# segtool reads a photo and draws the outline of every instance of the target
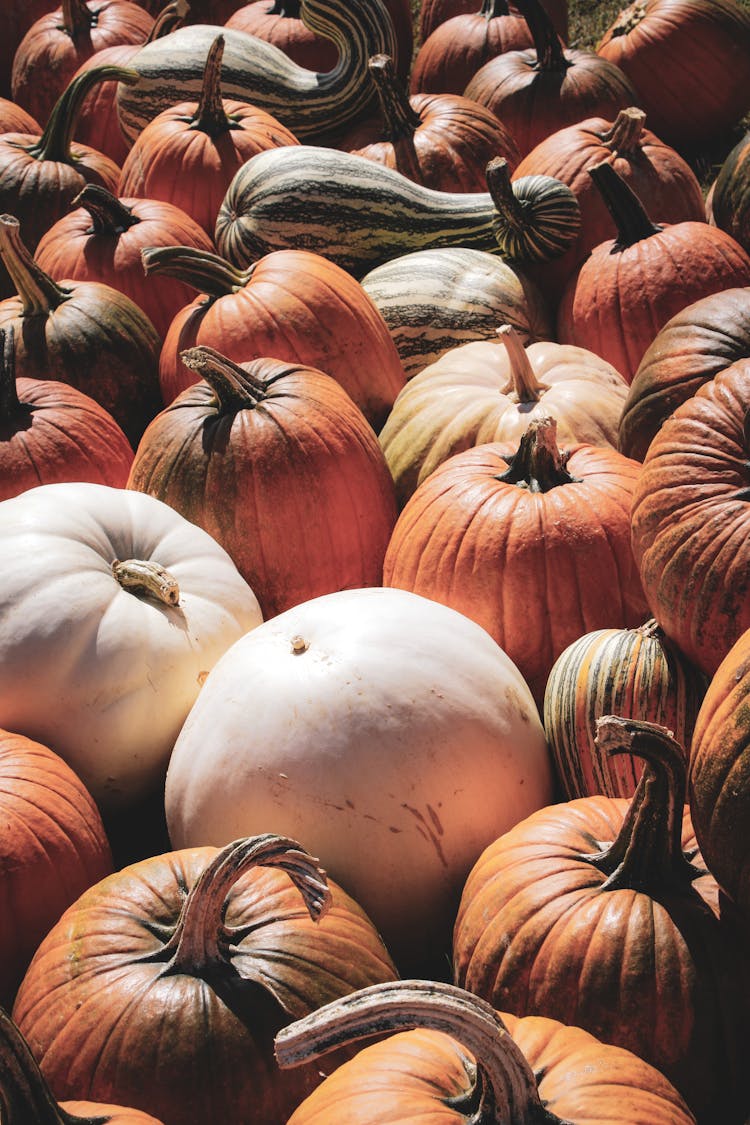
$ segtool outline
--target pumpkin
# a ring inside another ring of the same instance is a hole
[[[142,494],[91,483],[60,483],[40,486],[0,503],[0,550],[4,579],[0,609],[0,725],[48,744],[80,775],[102,810],[119,808],[154,789],[163,778],[174,741],[210,667],[235,640],[262,620],[256,598],[221,547],[163,503]]]
[[[507,0],[475,0],[466,12],[457,14],[437,26],[422,43],[414,59],[411,75],[411,92],[442,93],[462,93],[476,72],[490,59],[511,50],[522,50],[534,46],[529,26],[524,18],[511,12]]]
[[[222,257],[183,247],[146,249],[142,256],[146,274],[172,277],[186,283],[201,294],[176,315],[161,349],[159,377],[164,402],[168,404],[183,390],[197,382],[197,376],[179,359],[182,351],[195,345],[213,346],[238,363],[265,356],[319,368],[337,380],[377,430],[381,427],[405,379],[398,352],[376,307],[359,285],[334,263],[317,254],[292,249],[270,253],[245,270],[236,269]]]
[[[683,150],[695,151],[735,124],[750,106],[750,14],[734,0],[636,0],[619,14],[597,47],[598,54],[614,63],[626,73],[637,89],[653,130],[663,140]]]
[[[559,303],[564,285],[576,268],[598,244],[615,236],[617,232],[611,215],[588,173],[588,168],[606,159],[633,189],[656,220],[662,223],[705,220],[703,195],[695,173],[682,157],[645,128],[646,114],[635,106],[620,111],[613,122],[596,116],[559,130],[540,142],[521,160],[514,176],[537,175],[552,176],[569,186],[576,196],[581,212],[581,232],[572,246],[562,257],[538,270],[533,277],[555,305]]]
[[[620,110],[638,103],[638,94],[625,75],[618,67],[588,50],[576,50],[563,47],[552,23],[539,0],[525,0],[522,10],[535,43],[532,49],[507,52],[490,60],[479,69],[465,88],[465,96],[492,110],[512,134],[522,157],[548,136],[561,128],[595,116],[610,119]]]
[[[420,39],[423,44],[438,26],[449,19],[462,14],[476,12],[477,0],[422,0],[420,7]],[[565,41],[567,37],[568,23],[568,0],[546,0],[545,7],[560,35]],[[509,6],[511,13],[516,13],[520,10],[517,5],[511,2]]]
[[[309,599],[340,589],[380,585],[383,559],[396,516],[392,481],[376,437],[360,411],[336,381],[314,368],[264,358],[238,366],[211,348],[199,347],[182,354],[182,360],[201,377],[198,384],[183,392],[147,429],[139,443],[127,486],[160,499],[211,535],[227,552],[258,598],[265,619]]]
[[[726,368],[677,409],[653,439],[639,476],[633,500],[632,542],[649,606],[666,633],[689,658],[712,677],[734,643],[750,626],[750,580],[745,562],[745,543],[747,532],[748,446],[747,414],[750,407],[750,360],[741,360]]]
[[[178,847],[200,840],[219,844],[263,822],[304,835],[330,873],[368,912],[403,974],[418,967],[421,975],[444,974],[460,887],[476,857],[497,832],[552,799],[551,770],[542,728],[527,686],[507,656],[481,628],[455,611],[404,591],[377,588],[337,592],[297,606],[265,623],[236,643],[210,674],[175,744],[166,781],[165,800],[170,836]]]
[[[397,170],[410,179],[431,189],[448,192],[482,192],[486,186],[486,166],[493,157],[502,156],[514,167],[519,161],[515,143],[494,114],[463,97],[451,94],[417,94],[409,98],[397,79],[390,58],[380,55],[370,59],[369,66],[378,94],[381,110],[379,117],[358,124],[339,141],[338,147]]]
[[[0,44],[0,94],[6,97],[11,97],[11,76],[13,57],[23,37],[35,20],[50,11],[50,0],[6,0],[3,9],[3,35]]]
[[[614,760],[600,756],[595,736],[596,719],[608,714],[655,723],[672,730],[678,744],[689,748],[696,718],[708,684],[707,678],[684,658],[653,618],[634,629],[602,629],[585,634],[566,648],[556,660],[547,682],[544,700],[544,727],[557,767],[558,779],[567,800],[600,794],[612,797],[632,797],[642,772],[642,762],[629,755],[617,755]]]
[[[19,45],[14,57],[11,79],[12,97],[39,121],[46,121],[56,103],[82,62],[101,49],[119,44],[141,44],[145,42],[153,26],[153,18],[137,4],[123,0],[61,0],[60,6],[39,18],[30,28]]]
[[[494,336],[498,324],[510,324],[525,343],[551,338],[552,328],[548,311],[540,293],[524,274],[496,255],[463,247],[448,247],[442,249],[418,251],[400,256],[372,270],[362,278],[361,285],[383,316],[398,350],[407,380],[438,359],[447,351],[464,343]]]
[[[126,437],[113,418],[92,399],[63,383],[38,379],[15,379],[15,346],[13,329],[0,329],[0,501],[38,485],[63,481],[88,481],[124,488],[133,458],[133,451]]]
[[[6,133],[41,134],[42,130],[36,120],[25,110],[9,99],[0,97],[0,135]]]
[[[294,135],[267,112],[245,102],[223,100],[221,89],[221,62],[224,50],[224,35],[218,35],[208,52],[199,102],[185,101],[160,112],[143,130],[133,144],[124,162],[118,186],[119,195],[160,199],[174,204],[187,212],[212,238],[220,205],[235,172],[253,155],[272,147],[299,144]]]
[[[704,222],[684,222],[663,226],[652,223],[638,197],[606,160],[588,170],[615,220],[619,235],[598,245],[567,283],[558,311],[558,340],[586,347],[610,361],[630,384],[649,345],[671,317],[700,298],[727,288],[750,285],[750,257],[730,236]]]
[[[541,709],[546,681],[553,664],[565,647],[593,628],[636,626],[646,617],[646,607],[630,545],[630,507],[638,466],[612,449],[577,443],[563,450],[558,447],[555,420],[547,415],[531,422],[517,445],[483,444],[453,455],[421,483],[399,516],[384,560],[383,585],[412,591],[460,611],[485,628],[520,669]]]
[[[335,885],[329,885],[317,862],[296,842],[273,833],[235,841],[224,849],[203,847],[165,853],[132,865],[93,886],[69,908],[40,945],[18,993],[13,1014],[56,1096],[119,1101],[158,1115],[168,1125],[226,1120],[242,1125],[283,1125],[298,1102],[321,1080],[318,1067],[306,1066],[292,1078],[280,1074],[272,1059],[273,1036],[283,1025],[332,999],[369,984],[393,979],[396,973],[386,949],[361,909]]]
[[[670,319],[659,332],[641,360],[629,390],[620,423],[618,444],[621,452],[638,460],[644,460],[650,444],[664,422],[680,404],[693,396],[699,388],[737,360],[750,357],[750,288],[727,288],[693,302]]]
[[[526,349],[511,325],[498,330],[499,340],[474,342],[448,350],[437,362],[424,368],[400,393],[379,437],[394,480],[400,507],[438,466],[457,453],[488,442],[516,443],[532,420],[551,414],[557,421],[560,440],[616,447],[617,426],[628,387],[612,366],[582,349],[548,342],[533,343]]]
[[[0,302],[0,326],[14,331],[17,373],[22,377],[52,379],[67,383],[88,394],[113,416],[132,444],[136,444],[147,423],[159,410],[158,366],[159,338],[151,322],[130,299],[108,285],[92,282],[55,282],[38,266],[21,239],[18,220],[8,215],[0,215],[0,252],[19,295]]]
[[[335,134],[368,110],[374,96],[366,62],[372,54],[383,53],[396,57],[395,33],[381,0],[302,0],[301,11],[306,27],[334,42],[340,58],[333,70],[321,73],[299,67],[277,48],[254,36],[227,28],[223,33],[226,43],[222,69],[222,85],[225,99],[247,102],[270,113],[292,131],[297,138],[306,142]],[[121,87],[118,96],[118,112],[123,133],[132,142],[152,117],[176,103],[199,99],[207,53],[216,35],[216,27],[209,24],[181,28],[143,47],[130,63],[140,76],[136,87]]]
[[[112,871],[112,858],[102,822],[93,800],[71,768],[49,748],[23,736],[0,729],[0,854],[3,872],[3,911],[0,920],[0,1001],[6,1008],[12,1004],[17,988],[39,943],[62,913],[85,890]]]
[[[0,1008],[0,1057],[2,1064],[0,1083],[0,1102],[3,1106],[9,1124],[32,1121],[37,1125],[92,1125],[93,1120],[99,1125],[162,1125],[156,1118],[138,1111],[115,1106],[85,1102],[70,1102],[58,1104],[43,1076],[24,1038],[8,1014]]]
[[[750,979],[742,930],[700,858],[686,805],[685,753],[664,728],[645,722],[608,716],[597,721],[601,753],[630,753],[646,760],[641,780],[632,800],[591,796],[539,811],[486,849],[467,879],[454,931],[455,982],[497,1007],[520,1016],[542,1015],[580,1026],[607,1042],[629,1049],[662,1072],[680,1092],[699,1121],[744,1122],[749,1103],[744,1071],[748,1035],[746,1013]]]
[[[406,1125],[417,1120],[455,1122],[543,1120],[548,1125],[605,1120],[613,1125],[687,1125],[695,1120],[681,1098],[661,1074],[629,1052],[602,1043],[580,1029],[539,1017],[520,1019],[496,1012],[481,999],[451,985],[414,980],[373,986],[329,1004],[281,1030],[276,1037],[276,1057],[285,1068],[324,1054],[335,1044],[386,1031],[396,1031],[384,1041],[365,1048],[330,1075],[295,1111],[288,1125],[348,1125],[355,1118],[359,1125]]]
[[[715,224],[728,233],[750,253],[750,130],[742,139],[737,143],[724,160],[715,183],[711,202],[712,214]]]
[[[143,248],[180,245],[211,252],[213,243],[200,226],[177,206],[168,202],[132,197],[119,199],[99,185],[87,185],[71,204],[72,210],[56,222],[41,239],[36,254],[37,265],[55,280],[94,281],[111,286],[130,299],[146,314],[161,338],[165,336],[174,317],[192,299],[193,291],[185,282],[163,275],[146,278],[141,255]]]

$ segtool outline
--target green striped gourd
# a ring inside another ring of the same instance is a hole
[[[306,249],[324,255],[359,278],[380,264],[412,251],[459,246],[498,253],[519,262],[548,259],[564,252],[578,235],[580,214],[576,198],[567,186],[547,176],[522,177],[511,184],[507,161],[497,157],[487,167],[488,193],[444,193],[418,185],[396,171],[357,155],[305,144],[259,153],[238,170],[228,190],[217,219],[215,241],[220,253],[241,268],[273,250],[289,248]]]
[[[524,344],[552,337],[552,323],[544,301],[536,287],[512,266],[497,255],[462,247],[447,247],[402,255],[372,270],[362,278],[361,284],[379,310],[388,326],[400,356],[407,378],[436,361],[447,351],[465,343],[483,339],[494,339],[498,324],[512,324]]]
[[[705,676],[671,644],[653,618],[636,629],[603,629],[587,633],[562,652],[550,672],[544,699],[544,726],[566,799],[604,794],[611,797],[632,797],[644,765],[638,759],[620,754],[605,760],[595,742],[596,720],[606,714],[656,723],[669,729],[680,746],[689,747],[695,722],[708,682]]]
[[[316,73],[293,62],[283,51],[259,38],[228,28],[224,29],[225,47],[222,70],[222,94],[225,99],[249,102],[275,116],[300,139],[322,138],[360,117],[375,97],[367,62],[372,54],[383,53],[396,57],[397,46],[392,21],[381,0],[302,0],[301,17],[308,28],[334,42],[340,54],[336,67],[328,73]],[[164,109],[183,101],[199,101],[207,55],[219,29],[213,25],[198,24],[178,30],[145,46],[128,62],[140,77],[135,87],[118,89],[118,111],[121,128],[131,143],[149,121]]]

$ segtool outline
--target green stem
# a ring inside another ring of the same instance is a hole
[[[211,385],[219,401],[222,413],[236,412],[243,409],[253,409],[265,396],[268,388],[264,382],[245,370],[211,347],[200,345],[181,352],[180,357],[183,363]]]
[[[482,0],[481,8],[478,14],[483,16],[488,21],[494,18],[510,15],[510,9],[507,0]]]
[[[538,71],[554,71],[565,72],[571,64],[565,55],[564,50],[554,26],[539,0],[516,0],[516,6],[526,21],[531,34],[537,59],[534,69]]]
[[[46,316],[68,299],[68,293],[40,268],[22,241],[18,219],[10,215],[0,215],[0,256],[21,300],[23,317]]]
[[[116,237],[141,221],[129,208],[104,187],[88,183],[71,202],[71,208],[82,207],[88,211],[92,220],[91,233]]]
[[[514,231],[523,232],[528,225],[524,209],[514,192],[511,180],[511,170],[507,160],[501,157],[495,157],[487,165],[485,173],[488,189],[495,208],[502,217],[506,225]]]
[[[395,73],[392,59],[387,55],[379,54],[369,58],[369,70],[375,85],[382,112],[387,140],[396,143],[400,138],[412,137],[423,121],[420,116],[413,108],[408,95]]]
[[[181,280],[199,292],[219,297],[233,293],[244,287],[252,275],[254,266],[242,271],[217,254],[185,246],[147,247],[140,252],[145,275],[162,274]]]
[[[61,6],[62,16],[61,29],[67,33],[73,42],[77,44],[80,40],[90,36],[91,29],[93,24],[92,15],[84,0],[62,0]]]
[[[615,224],[618,234],[612,249],[613,253],[620,252],[657,233],[664,228],[653,223],[648,216],[639,198],[613,167],[607,159],[587,169]]]
[[[70,149],[82,106],[90,91],[97,85],[107,81],[117,81],[133,86],[138,80],[138,75],[134,70],[108,65],[88,69],[70,81],[53,108],[41,138],[26,150],[37,160],[47,160],[70,164],[75,162]]]
[[[196,112],[192,118],[190,127],[203,132],[213,139],[229,131],[231,127],[231,123],[224,109],[221,93],[221,70],[225,41],[224,36],[219,34],[213,42],[209,50],[204,71],[200,100]]]

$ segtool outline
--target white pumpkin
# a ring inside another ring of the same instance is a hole
[[[426,971],[425,954],[447,950],[463,880],[485,846],[528,814],[552,800],[552,769],[542,726],[529,689],[514,664],[483,629],[458,612],[411,593],[394,589],[372,588],[338,592],[305,602],[270,620],[237,642],[213,669],[177,741],[165,780],[167,821],[174,848],[222,844],[245,835],[275,831],[298,839],[369,913],[402,972]],[[449,963],[443,957],[437,967],[445,973]]]
[[[77,772],[104,811],[124,805],[153,789],[163,779],[174,742],[207,674],[226,649],[262,620],[257,599],[224,550],[207,534],[161,502],[142,494],[96,484],[64,483],[40,486],[0,504],[0,726],[50,745]],[[122,581],[152,581],[155,563],[169,572],[160,579],[166,602],[116,579],[112,565],[115,560],[141,563],[121,568]]]

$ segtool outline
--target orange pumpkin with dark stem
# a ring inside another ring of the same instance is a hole
[[[272,115],[253,105],[238,101],[221,100],[221,65],[225,37],[218,35],[208,53],[199,101],[184,101],[158,114],[137,137],[124,162],[117,190],[119,195],[160,199],[175,204],[192,217],[212,238],[221,203],[236,171],[254,155],[269,148],[299,144],[296,137]]]
[[[223,849],[204,847],[171,852],[136,863],[91,887],[64,914],[39,947],[19,991],[13,1015],[56,1096],[120,1102],[158,1115],[168,1125],[193,1125],[197,1122],[230,1121],[240,1125],[281,1125],[322,1077],[317,1066],[306,1066],[292,1078],[277,1071],[272,1054],[274,1034],[287,1023],[330,1000],[369,984],[396,978],[393,963],[366,915],[338,886],[328,884],[318,864],[294,841],[271,834],[237,841]]]
[[[638,466],[611,449],[577,444],[562,451],[557,445],[555,421],[547,416],[532,422],[515,450],[495,444],[481,445],[451,457],[425,479],[403,509],[392,535],[384,563],[383,584],[408,590],[455,608],[483,626],[517,665],[541,708],[547,676],[557,656],[570,642],[594,628],[638,625],[648,613],[630,546],[630,507]]]
[[[127,486],[156,497],[211,534],[225,549],[257,597],[266,619],[307,600],[338,590],[380,585],[383,558],[396,516],[393,482],[374,433],[353,401],[333,378],[310,368],[265,358],[238,366],[211,349],[199,347],[182,354],[183,359],[203,380],[183,393],[151,423],[140,441]]]
[[[476,12],[479,0],[422,0],[420,7],[420,40],[423,44],[437,27],[448,20],[459,15]],[[565,40],[567,36],[568,26],[568,0],[546,0],[545,7],[560,36]],[[518,6],[511,2],[509,6],[512,13],[516,15],[519,11]]]
[[[238,363],[264,356],[315,367],[338,380],[376,430],[381,427],[406,379],[400,358],[382,315],[357,281],[329,259],[305,250],[283,250],[269,253],[242,271],[220,256],[183,247],[166,247],[142,252],[146,275],[165,275],[182,280],[202,294],[176,315],[162,346],[158,375],[165,404],[169,402],[198,379],[181,361],[180,352],[195,345],[211,346]]]
[[[60,219],[43,235],[36,252],[36,263],[55,280],[94,281],[112,286],[129,298],[146,314],[161,337],[165,336],[176,314],[192,300],[193,290],[187,283],[164,274],[145,277],[141,253],[144,248],[181,245],[211,252],[214,244],[203,229],[187,214],[171,203],[134,197],[117,199],[112,193],[97,185],[87,185],[71,204],[74,209]]]
[[[632,801],[594,796],[547,808],[529,817],[486,849],[466,881],[454,933],[455,981],[495,1006],[520,1016],[543,1015],[582,1027],[607,1042],[629,1049],[663,1072],[681,1093],[700,1122],[744,1123],[750,1100],[746,1080],[750,978],[743,927],[700,858],[686,805],[685,752],[662,726],[609,716],[599,719],[597,736],[603,753],[631,753],[646,760],[642,777]]]
[[[371,987],[329,1004],[278,1033],[275,1045],[276,1056],[284,1068],[317,1058],[339,1045],[384,1032],[395,1032],[376,1045],[363,1048],[352,1060],[343,1064],[301,1104],[288,1125],[396,1125],[439,1122],[443,1125],[476,1125],[480,1122],[538,1122],[542,1125],[593,1125],[606,1119],[607,1125],[688,1125],[696,1120],[675,1090],[660,1073],[629,1052],[600,1042],[587,1032],[541,1017],[520,1018],[497,1012],[474,995],[450,985],[421,980],[406,980]]]
[[[50,749],[26,737],[3,730],[0,734],[0,862],[3,874],[3,909],[0,915],[0,1003],[10,1007],[23,976],[39,943],[62,913],[84,891],[112,871],[112,858],[102,822],[93,800],[74,771]]]
[[[748,557],[748,490],[750,486],[748,413],[750,409],[750,358],[728,366],[679,407],[665,423],[652,442],[637,481],[632,511],[632,541],[644,588],[652,613],[689,659],[712,677],[734,643],[750,626],[750,567]]]
[[[588,169],[616,223],[618,236],[597,246],[567,283],[558,312],[558,340],[592,350],[611,362],[630,384],[647,349],[668,319],[700,298],[728,288],[750,285],[750,256],[730,236],[704,222],[684,222],[663,226],[651,222],[640,200],[607,160]]]

